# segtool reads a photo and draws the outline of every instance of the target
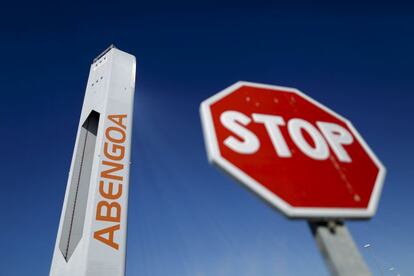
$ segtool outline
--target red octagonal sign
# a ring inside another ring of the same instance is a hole
[[[272,205],[276,207],[289,217],[318,218],[328,217],[347,218],[367,218],[373,216],[376,210],[385,174],[384,167],[349,121],[296,89],[284,87],[245,82],[238,82],[201,103],[201,116],[209,160],[234,177]]]

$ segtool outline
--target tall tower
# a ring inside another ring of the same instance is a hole
[[[58,231],[50,273],[51,276],[120,276],[125,274],[125,265],[129,176],[131,139],[135,83],[136,65],[135,57],[111,46],[94,60],[91,66],[77,133],[76,139]]]

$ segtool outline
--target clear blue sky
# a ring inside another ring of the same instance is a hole
[[[239,80],[297,87],[351,120],[389,170],[377,214],[371,221],[347,223],[358,246],[371,243],[383,269],[393,266],[404,276],[412,273],[414,258],[414,213],[413,121],[414,7],[405,4],[383,5],[378,3],[335,6],[327,3],[299,4],[271,4],[259,1],[246,2],[155,2],[147,4],[107,1],[91,2],[80,5],[55,1],[50,3],[3,3],[0,20],[1,50],[0,74],[1,108],[1,180],[0,208],[2,215],[0,231],[0,275],[47,275],[49,270],[89,67],[91,60],[111,43],[135,55],[138,61],[133,143],[133,165],[131,170],[127,275],[171,276],[201,275],[328,275],[307,225],[304,221],[289,221],[207,163],[198,111],[200,101]],[[371,254],[361,249],[372,271],[380,275]]]

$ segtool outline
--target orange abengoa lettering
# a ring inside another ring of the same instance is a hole
[[[121,210],[121,205],[117,202],[112,202],[110,203],[106,201],[100,201],[97,206],[97,210],[96,217],[97,220],[115,222],[120,222]],[[115,215],[114,217],[111,210],[115,210]]]
[[[112,160],[117,161],[122,160],[124,157],[125,151],[125,147],[121,145],[108,143],[109,142],[105,142],[104,145],[104,155],[108,158]],[[108,147],[110,147],[110,151],[109,149]]]
[[[111,173],[119,171],[123,169],[124,167],[124,165],[123,164],[107,161],[103,160],[105,161],[102,161],[102,164],[107,166],[111,166],[111,168],[101,172],[101,177],[111,179],[123,181],[123,176],[112,174]]]
[[[99,230],[94,233],[94,238],[108,245],[117,250],[119,249],[119,244],[115,243],[114,240],[114,232],[119,230],[120,229],[120,225],[119,224]],[[107,239],[102,235],[106,235],[106,234],[108,235],[108,239]]]
[[[105,129],[105,139],[103,149],[103,154],[105,158],[102,160],[101,165],[106,167],[100,174],[101,179],[99,183],[99,194],[102,199],[97,203],[96,210],[96,220],[105,223],[117,223],[111,226],[109,226],[94,232],[94,238],[99,241],[117,250],[119,249],[119,245],[116,241],[116,231],[120,230],[120,226],[122,210],[122,204],[116,200],[121,198],[123,189],[122,182],[124,178],[124,166],[123,162],[125,157],[125,145],[122,144],[126,142],[126,124],[122,121],[127,118],[127,115],[122,114],[120,115],[109,115],[108,120],[115,124]]]
[[[109,114],[108,119],[121,127],[126,130],[126,125],[123,124],[122,120],[127,118],[127,115],[126,114],[123,114],[119,115],[110,115]]]
[[[113,199],[113,200],[117,199],[121,196],[122,192],[122,185],[120,184],[119,183],[117,193],[113,194],[113,186],[114,188],[113,182],[109,182],[108,180],[108,192],[105,192],[105,185],[104,181],[100,181],[99,191],[102,196],[109,199]]]

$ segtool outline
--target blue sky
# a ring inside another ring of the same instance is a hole
[[[305,4],[299,3],[284,4],[261,2],[157,2],[150,4],[103,1],[81,5],[52,2],[4,5],[0,20],[2,60],[0,70],[2,143],[0,207],[3,211],[0,232],[1,275],[43,275],[48,275],[85,86],[91,60],[111,43],[136,56],[138,61],[133,140],[133,165],[131,170],[127,275],[328,275],[305,221],[289,221],[207,163],[198,110],[201,101],[237,81],[242,80],[296,87],[350,119],[387,168],[388,172],[377,214],[372,220],[347,223],[373,274],[381,275],[371,253],[361,247],[370,242],[384,272],[393,265],[403,276],[411,272],[414,258],[413,185],[413,143],[414,96],[412,77],[414,60],[413,7],[405,4],[386,6],[381,4],[329,5],[322,3]]]

